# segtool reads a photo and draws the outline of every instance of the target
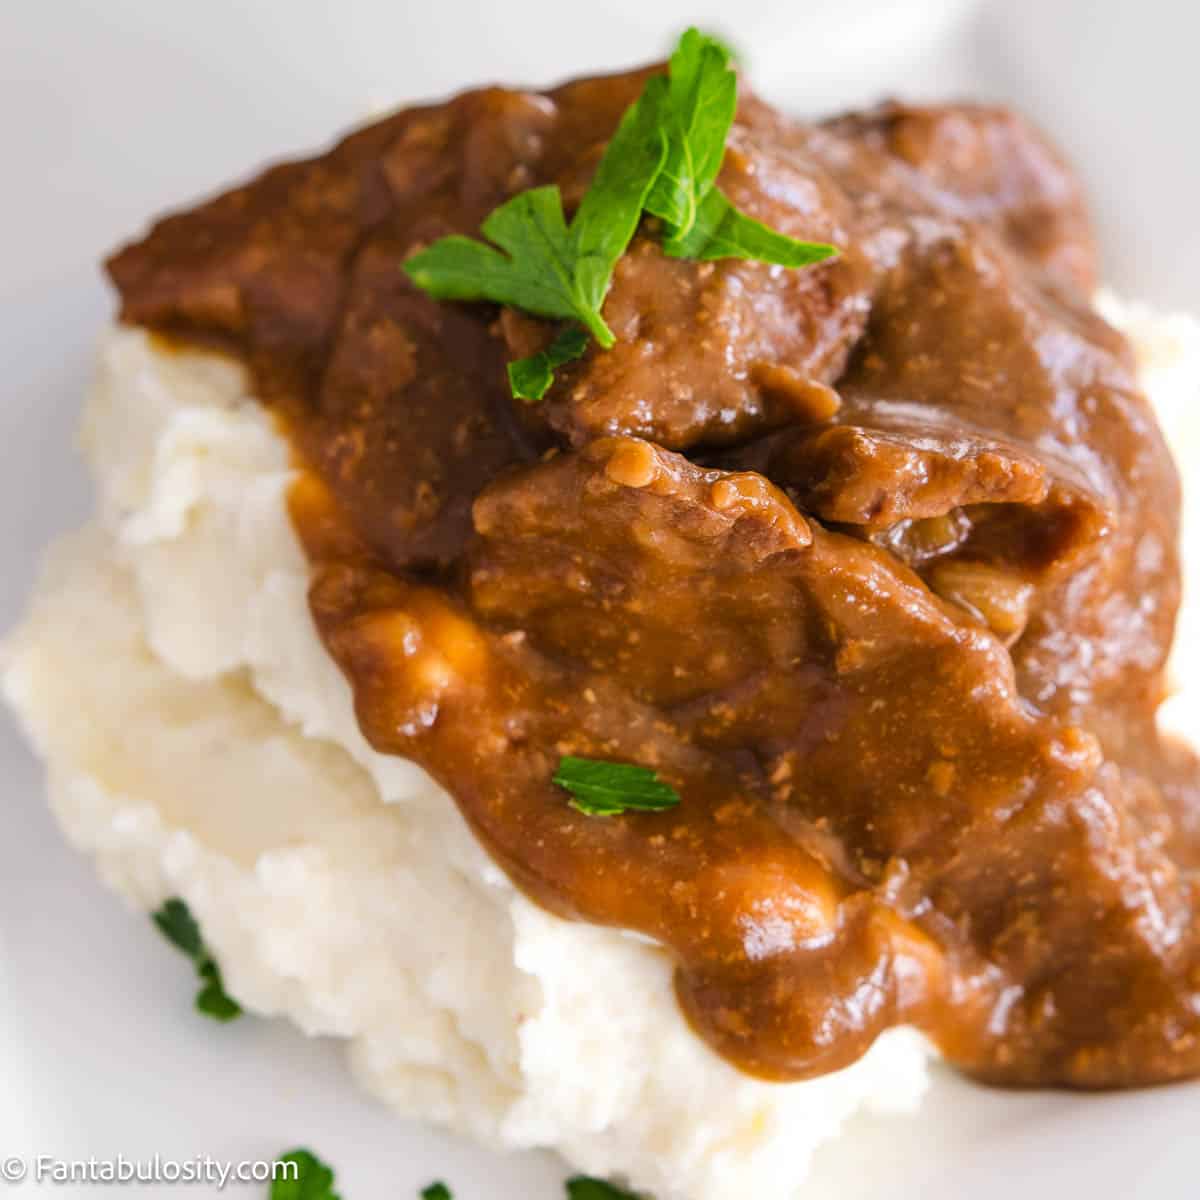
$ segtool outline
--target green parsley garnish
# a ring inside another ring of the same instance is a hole
[[[450,1190],[445,1183],[438,1181],[428,1186],[420,1192],[421,1200],[453,1200],[453,1196]]]
[[[581,356],[585,352],[588,340],[586,331],[577,326],[567,326],[546,349],[534,355],[510,362],[507,369],[512,395],[516,398],[531,400],[541,400],[553,381],[553,373],[556,368]]]
[[[721,44],[691,28],[684,33],[670,61],[668,76],[655,76],[647,84],[639,103],[653,107],[668,147],[665,158],[646,200],[645,209],[662,219],[666,227],[665,249],[672,254],[678,238],[688,233],[694,225],[700,203],[714,185],[723,160],[726,140],[736,112],[736,74],[730,69],[728,52]]]
[[[670,256],[708,260],[735,257],[791,267],[802,267],[826,260],[837,253],[833,246],[796,241],[739,212],[715,186],[736,108],[736,78],[729,48],[719,40],[689,28],[671,59],[669,76],[651,79],[641,102],[654,89],[660,97],[656,102],[668,146],[666,159],[646,201],[646,209],[663,220],[665,226],[664,249]]]
[[[738,257],[791,267],[807,266],[838,254],[834,246],[796,241],[737,211],[715,187],[736,108],[736,78],[729,49],[720,41],[689,28],[671,57],[668,75],[651,77],[638,100],[627,110],[598,165],[591,184],[568,227],[558,186],[542,186],[519,194],[495,209],[480,226],[486,242],[458,235],[442,238],[409,258],[403,267],[415,284],[439,300],[495,301],[539,316],[578,322],[607,350],[616,341],[601,312],[617,261],[629,246],[644,209],[664,222],[664,251],[671,256],[704,259]],[[571,325],[546,350],[508,365],[512,395],[529,400],[541,399],[552,382],[555,368],[584,354],[588,341]]]
[[[221,1022],[231,1021],[242,1014],[242,1009],[225,991],[219,966],[208,951],[203,941],[199,927],[185,902],[177,897],[168,900],[152,916],[153,921],[166,938],[192,960],[203,985],[195,1000],[197,1010]]]
[[[269,1200],[341,1200],[340,1194],[333,1190],[334,1171],[307,1149],[299,1148],[280,1156],[277,1162],[295,1164],[296,1172],[288,1172],[288,1177],[273,1179]]]
[[[704,35],[714,44],[723,50],[730,62],[745,65],[746,61],[745,54],[735,44],[732,40],[724,36],[710,32]]]
[[[665,143],[649,109],[636,104],[625,113],[570,224],[566,223],[559,186],[538,187],[519,194],[495,209],[484,221],[480,230],[492,245],[458,235],[443,238],[409,258],[403,268],[416,284],[437,299],[494,301],[546,317],[578,320],[607,349],[616,339],[599,313],[616,263],[634,236],[646,195],[665,156]]]
[[[628,811],[661,811],[675,807],[680,803],[680,796],[671,786],[661,781],[654,770],[643,766],[570,756],[562,757],[552,781],[572,794],[570,805],[586,815],[601,816],[615,815]]]
[[[720,191],[713,187],[699,204],[693,226],[686,234],[679,234],[664,246],[667,252],[677,257],[711,260],[729,257],[748,259],[794,268],[816,264],[831,257],[832,248],[821,244],[801,242],[780,233],[738,211]]]
[[[602,1180],[583,1176],[578,1176],[568,1180],[566,1184],[567,1193],[569,1200],[640,1200],[637,1196]]]

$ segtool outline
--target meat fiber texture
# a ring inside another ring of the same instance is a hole
[[[803,1194],[811,1154],[861,1110],[913,1111],[927,1086],[928,1045],[912,1030],[892,1030],[855,1066],[808,1082],[775,1085],[747,1078],[713,1054],[688,1028],[673,997],[670,955],[644,939],[551,916],[518,893],[477,843],[448,795],[414,764],[371,751],[358,729],[348,686],[318,640],[307,608],[308,568],[288,518],[289,451],[236,363],[209,354],[165,349],[141,331],[119,328],[106,337],[81,439],[101,497],[95,520],[51,549],[28,616],[3,649],[3,691],[47,765],[50,803],[69,840],[94,859],[104,881],[140,910],[180,895],[197,918],[231,993],[250,1012],[286,1016],[308,1034],[344,1038],[356,1077],[398,1112],[440,1123],[502,1149],[555,1149],[581,1171],[617,1178],[662,1200],[786,1200]],[[1147,385],[1181,454],[1200,439],[1187,429],[1200,389],[1200,325],[1103,300],[1106,312],[1136,336]],[[1200,655],[1200,632],[1185,613],[1182,651]],[[1171,719],[1186,724],[1191,708],[1172,701]]]

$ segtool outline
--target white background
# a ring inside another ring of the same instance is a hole
[[[0,631],[17,620],[40,547],[85,514],[88,494],[70,445],[94,336],[113,306],[96,262],[159,210],[184,203],[271,158],[319,146],[375,108],[487,80],[540,83],[659,56],[682,25],[694,21],[732,37],[761,93],[804,113],[871,101],[891,91],[921,97],[953,94],[1010,100],[1036,115],[1072,153],[1092,188],[1110,279],[1123,291],[1200,312],[1200,160],[1196,157],[1200,10],[1188,0],[915,0],[620,2],[341,0],[2,0],[0,29]],[[307,1142],[337,1165],[345,1200],[407,1198],[436,1175],[452,1181],[457,1200],[550,1200],[561,1195],[562,1166],[547,1157],[496,1157],[391,1118],[353,1090],[335,1047],[253,1019],[220,1029],[192,1016],[188,964],[165,949],[144,918],[125,913],[57,837],[42,803],[40,773],[11,726],[0,717],[0,1153],[258,1158]],[[922,1123],[879,1123],[821,1157],[813,1194],[848,1200],[1039,1197],[1084,1190],[1093,1200],[1200,1197],[1195,1158],[1200,1091],[1183,1087],[1115,1098],[1002,1094],[941,1082]]]

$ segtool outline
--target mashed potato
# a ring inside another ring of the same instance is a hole
[[[97,519],[51,551],[29,619],[7,644],[2,687],[47,763],[51,804],[70,840],[95,858],[105,882],[146,911],[174,894],[186,899],[221,965],[229,991],[250,1011],[287,1016],[308,1033],[343,1037],[362,1083],[400,1112],[440,1122],[501,1148],[555,1148],[583,1171],[622,1178],[664,1200],[784,1200],[798,1194],[814,1149],[859,1109],[912,1110],[926,1087],[927,1047],[915,1032],[892,1031],[852,1068],[810,1082],[772,1086],[739,1075],[690,1032],[675,1006],[668,955],[640,938],[553,918],[519,895],[476,843],[450,798],[416,765],[372,752],[358,731],[348,687],[316,638],[306,604],[307,567],[287,517],[288,451],[235,364],[209,355],[166,351],[140,331],[120,330],[107,337],[82,439],[102,497]],[[1169,431],[1180,433],[1200,382],[1200,328],[1185,320],[1159,321],[1108,302],[1108,314],[1131,328]],[[1181,642],[1187,654],[1198,641],[1186,621]]]

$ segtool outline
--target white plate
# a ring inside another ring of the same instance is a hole
[[[155,213],[247,172],[264,159],[317,146],[373,108],[487,79],[546,80],[653,56],[691,19],[734,35],[762,92],[805,110],[870,100],[889,90],[925,96],[948,92],[1009,99],[1036,113],[1074,153],[1093,189],[1112,280],[1125,292],[1200,311],[1200,169],[1192,147],[1200,87],[1193,58],[1200,10],[1176,0],[1005,0],[977,11],[964,0],[842,0],[842,4],[742,0],[734,7],[712,0],[568,4],[521,0],[388,1],[179,0],[7,0],[0,43],[0,332],[3,396],[0,412],[0,629],[17,619],[41,545],[84,515],[88,491],[69,447],[95,334],[112,309],[96,265],[104,252]],[[337,1165],[346,1200],[403,1199],[437,1176],[452,1181],[458,1200],[550,1200],[561,1195],[562,1166],[548,1157],[491,1155],[426,1129],[396,1121],[353,1090],[335,1045],[309,1041],[279,1024],[249,1020],[221,1029],[192,1017],[187,963],[166,950],[146,920],[126,913],[61,842],[43,806],[41,773],[9,724],[0,723],[6,821],[0,844],[0,1152],[74,1157],[259,1159],[306,1142]],[[1075,1191],[1096,1199],[1196,1197],[1194,1150],[1200,1088],[1100,1097],[992,1093],[950,1080],[940,1083],[921,1121],[866,1124],[821,1155],[812,1194],[850,1200],[1008,1197],[1015,1186],[1027,1200]],[[101,1195],[118,1189],[61,1187],[55,1195]]]

